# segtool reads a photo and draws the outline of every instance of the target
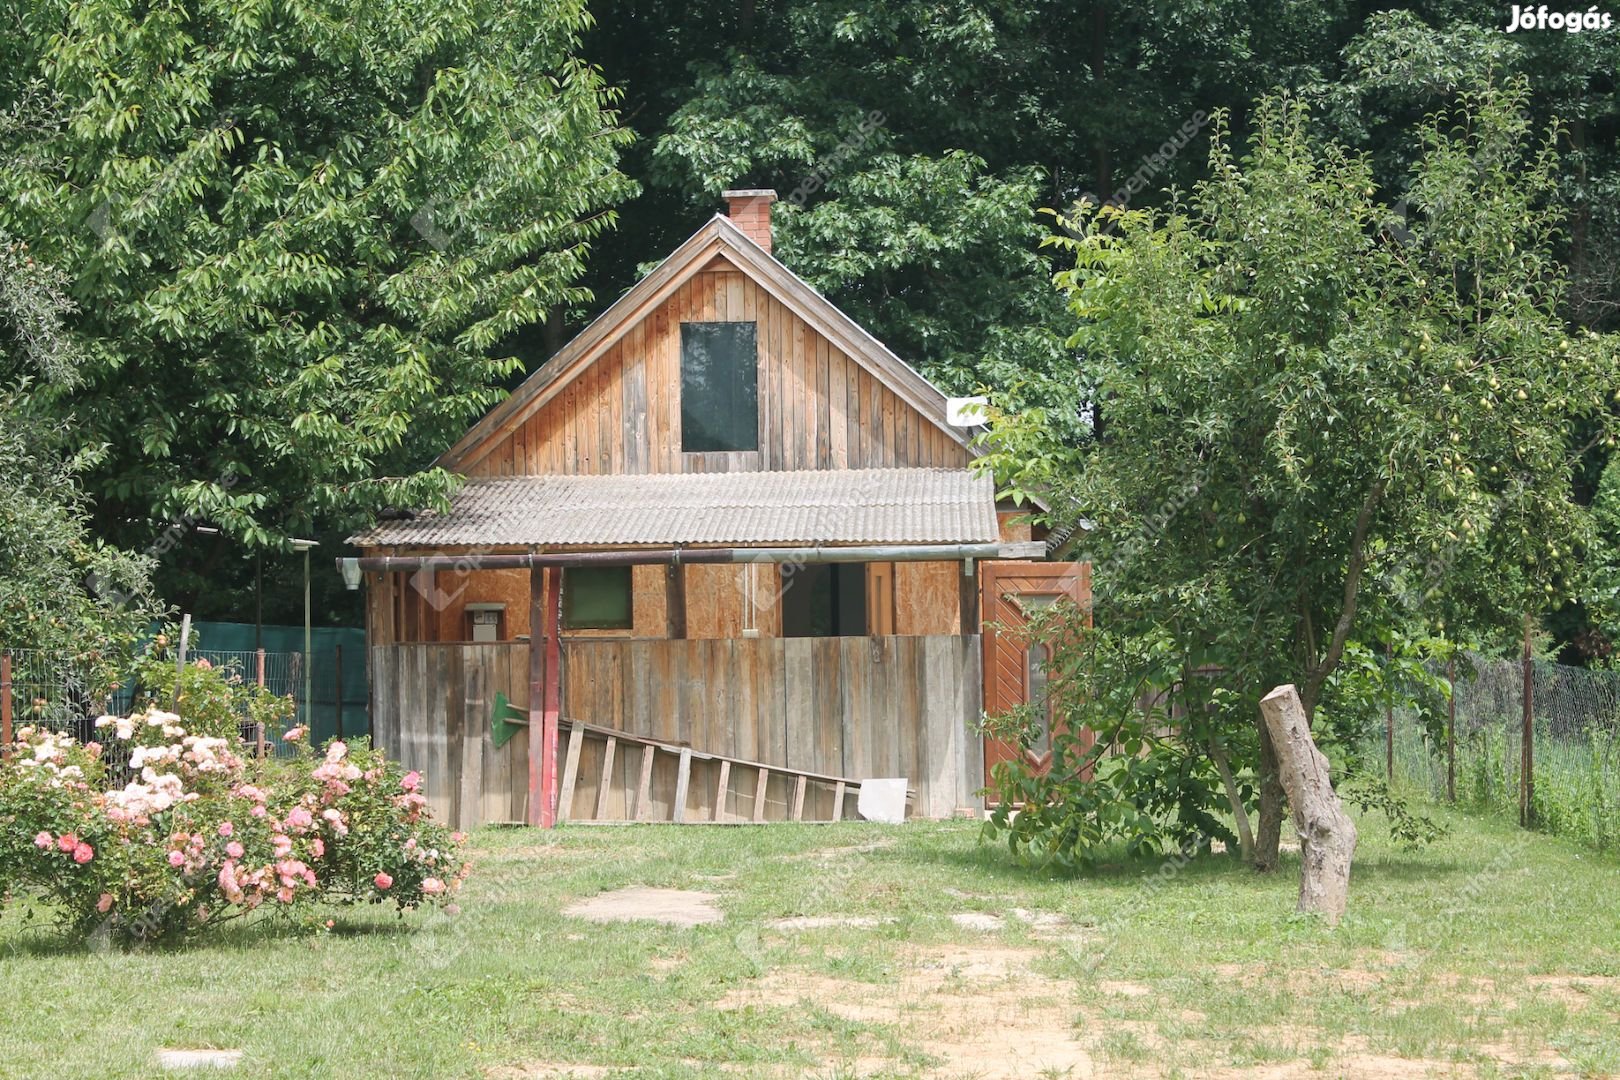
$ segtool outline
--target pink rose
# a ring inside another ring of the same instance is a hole
[[[100,758],[103,748],[99,742],[91,741],[84,744],[84,749],[89,756],[95,760]]]
[[[300,725],[292,728],[283,734],[282,738],[284,742],[295,743],[300,741],[307,735],[307,727]]]
[[[289,828],[296,830],[306,830],[314,823],[313,815],[306,809],[302,807],[295,807],[288,813],[286,823]]]
[[[323,840],[316,836],[310,843],[311,852],[315,858],[320,858],[324,856],[325,849]]]
[[[375,886],[380,890],[387,890],[393,885],[393,878],[385,872],[379,872],[374,879]]]
[[[291,854],[292,848],[292,842],[290,838],[282,834],[278,834],[271,837],[275,856],[278,858],[284,858]]]
[[[420,786],[422,777],[419,772],[413,770],[405,775],[402,779],[400,785],[402,789],[407,792],[413,792]]]
[[[73,858],[76,863],[82,865],[91,861],[94,856],[94,851],[90,844],[79,842],[73,851]]]
[[[114,898],[112,894],[103,892],[99,897],[96,907],[98,912],[104,914],[110,910],[114,902]]]
[[[50,833],[45,831],[40,831],[34,839],[35,845],[42,850],[48,850],[56,844]]]
[[[59,836],[57,841],[57,845],[60,850],[65,853],[71,853],[75,851],[79,842],[77,836],[71,833],[66,833]]]
[[[167,861],[171,867],[179,868],[185,863],[185,855],[181,852],[176,850],[169,852]]]
[[[277,890],[276,897],[278,901],[284,904],[289,904],[293,902],[294,896],[294,889],[284,886]]]
[[[255,805],[250,810],[250,815],[260,819],[266,815],[265,807],[261,805]]]
[[[445,884],[437,878],[429,877],[423,880],[422,885],[422,891],[427,895],[436,895],[445,891]]]
[[[218,835],[224,838],[228,838],[232,836],[234,832],[234,827],[231,822],[225,821],[220,824],[218,828]]]
[[[243,857],[245,850],[242,844],[233,840],[226,845],[226,851],[229,857],[233,859],[239,859]]]

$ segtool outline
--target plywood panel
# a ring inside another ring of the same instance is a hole
[[[954,562],[902,562],[894,564],[894,579],[895,633],[905,635],[953,634],[961,626],[959,617],[961,564]]]

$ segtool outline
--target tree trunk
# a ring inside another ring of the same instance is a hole
[[[1249,821],[1237,783],[1226,755],[1219,747],[1217,740],[1212,736],[1209,743],[1210,756],[1221,779],[1233,812],[1239,841],[1241,858],[1246,862],[1253,862],[1255,849],[1254,840]]]
[[[1284,794],[1278,773],[1278,761],[1264,720],[1258,722],[1260,747],[1259,778],[1259,803],[1257,813],[1257,827],[1252,864],[1257,871],[1267,873],[1275,871],[1278,865],[1284,802]]]
[[[1311,737],[1306,711],[1293,684],[1285,684],[1265,695],[1260,704],[1265,726],[1271,737],[1281,783],[1285,789],[1301,841],[1302,871],[1298,906],[1300,911],[1321,913],[1331,925],[1337,923],[1346,910],[1351,865],[1357,841],[1357,831],[1330,783],[1328,764]]]

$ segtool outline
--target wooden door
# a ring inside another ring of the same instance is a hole
[[[1084,608],[1090,604],[1090,563],[987,561],[981,565],[981,602],[984,660],[984,709],[992,715],[1025,703],[1045,701],[1044,646],[1026,644],[1017,633],[1034,609],[1066,597]],[[1047,728],[1035,746],[1020,747],[1006,740],[984,739],[985,779],[989,785],[993,765],[1022,756],[1041,771],[1050,767],[1052,717],[1048,705]],[[993,793],[987,801],[993,805],[996,800]]]

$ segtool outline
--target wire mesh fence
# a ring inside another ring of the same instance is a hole
[[[1410,708],[1397,710],[1394,727],[1395,768],[1400,779],[1426,786],[1437,799],[1454,795],[1459,804],[1516,817],[1527,800],[1529,821],[1538,828],[1580,841],[1603,851],[1620,847],[1620,672],[1537,662],[1530,663],[1529,708],[1530,754],[1525,753],[1526,686],[1524,661],[1469,656],[1455,665],[1452,699],[1443,716],[1431,716]]]
[[[7,743],[16,728],[30,724],[68,733],[82,742],[96,740],[95,719],[106,714],[126,714],[136,707],[138,690],[130,671],[56,652],[23,649],[0,652],[0,737]],[[194,650],[188,653],[188,663],[203,660],[244,682],[261,684],[274,694],[299,698],[302,692],[303,658],[301,653],[242,650]],[[282,731],[264,731],[264,753],[287,757],[299,751],[281,739]],[[242,736],[251,746],[258,746],[260,732],[244,718]],[[299,722],[295,716],[286,726]]]

